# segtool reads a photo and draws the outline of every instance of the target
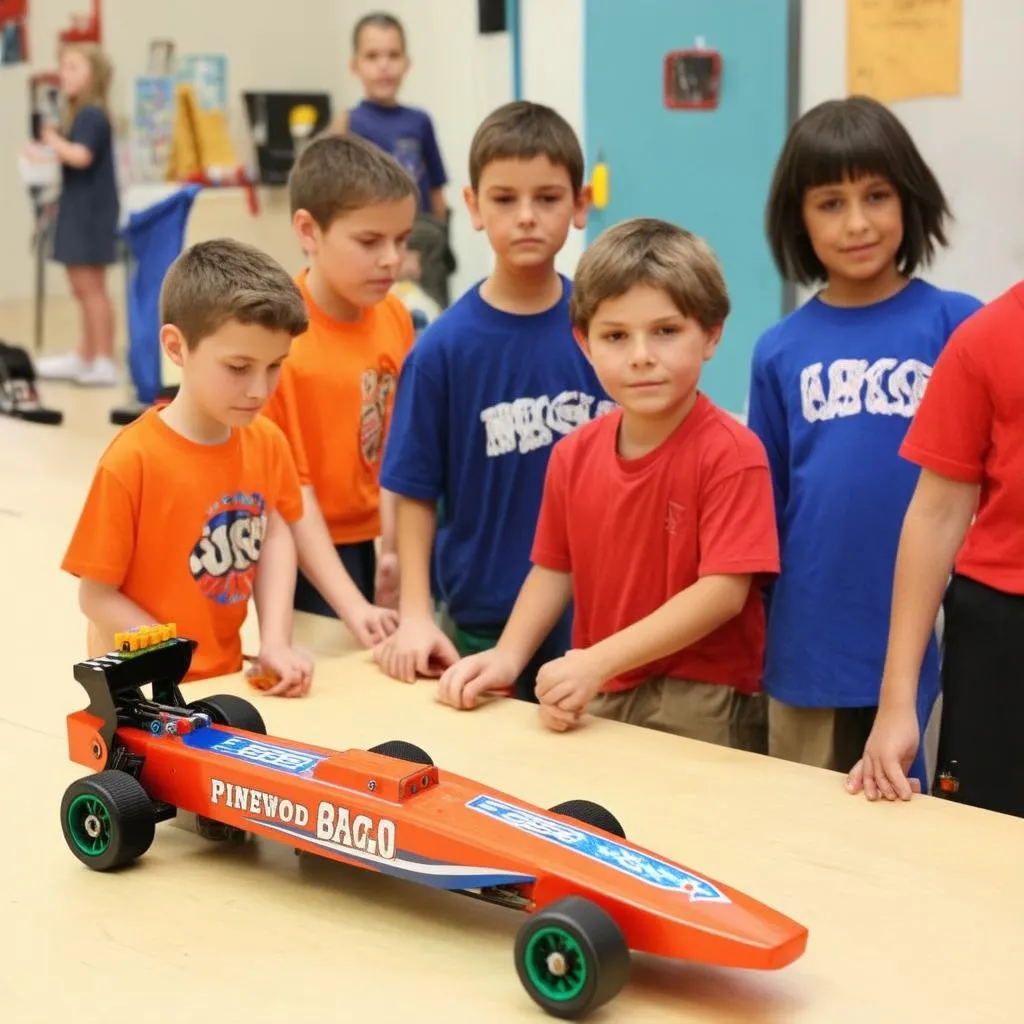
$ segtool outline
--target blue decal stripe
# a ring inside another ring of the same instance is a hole
[[[328,755],[233,734],[212,725],[185,735],[181,740],[190,748],[209,752],[286,774],[298,776],[310,774],[317,765],[327,759]]]
[[[478,867],[445,863],[440,861],[421,859],[414,854],[399,849],[395,858],[389,859],[350,847],[341,846],[320,838],[304,830],[256,818],[247,818],[250,823],[308,842],[335,856],[370,865],[384,873],[441,889],[460,889],[535,882],[535,876],[488,867]]]
[[[632,847],[611,836],[596,834],[555,818],[481,794],[469,801],[466,806],[516,829],[578,853],[582,856],[659,888],[678,892],[692,902],[708,902],[731,903],[730,899],[710,882],[683,869]]]

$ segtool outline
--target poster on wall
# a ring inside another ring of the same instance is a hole
[[[148,76],[135,78],[132,136],[132,178],[139,182],[156,182],[165,180],[172,143],[175,105],[174,80],[171,76]]]
[[[885,103],[932,96],[950,96],[959,94],[961,85],[962,0],[909,3],[905,0],[847,0],[847,93],[865,95]]]
[[[27,36],[28,16],[28,0],[0,0],[0,65],[13,65],[28,61],[28,40]]]
[[[192,54],[178,56],[175,61],[175,76],[178,82],[192,86],[199,109],[206,111],[226,111],[228,103],[227,60],[226,55],[216,54]]]

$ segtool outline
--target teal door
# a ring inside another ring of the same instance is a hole
[[[652,216],[672,221],[706,238],[722,262],[732,304],[722,343],[705,371],[702,386],[714,401],[736,414],[745,412],[751,351],[758,335],[792,306],[791,296],[774,267],[764,233],[764,211],[773,169],[796,105],[797,30],[798,0],[584,0],[584,92],[585,144],[590,168],[600,154],[608,165],[610,185],[608,206],[592,212],[587,234],[588,242],[606,227],[633,216]],[[699,38],[703,47],[721,54],[720,96],[717,109],[671,109],[666,105],[664,61],[669,52],[694,48]]]

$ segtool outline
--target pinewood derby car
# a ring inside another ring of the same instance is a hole
[[[154,626],[118,635],[118,651],[78,663],[73,670],[91,702],[66,718],[70,759],[93,770],[67,788],[60,807],[63,833],[71,852],[89,868],[104,872],[137,860],[154,841],[156,823],[190,811],[201,821],[287,844],[297,850],[509,907],[526,915],[514,944],[514,963],[522,986],[538,1005],[553,1016],[577,1020],[613,998],[628,981],[631,950],[699,963],[758,969],[780,969],[803,955],[808,929],[756,900],[628,841],[618,820],[601,805],[577,798],[545,810],[473,780],[439,769],[425,752],[410,742],[388,741],[368,750],[334,750],[268,735],[255,706],[232,694],[185,701],[179,685],[190,665],[195,642],[177,636],[173,626]]]

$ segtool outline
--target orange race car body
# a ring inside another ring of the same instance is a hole
[[[513,907],[536,919],[550,910],[550,923],[517,942],[517,966],[525,986],[540,1005],[557,1016],[577,1017],[610,998],[625,982],[622,953],[634,950],[691,961],[745,968],[774,969],[788,965],[805,951],[807,928],[753,899],[626,840],[616,819],[596,805],[580,800],[546,811],[472,780],[436,768],[422,751],[405,743],[345,752],[266,736],[255,708],[235,697],[212,698],[187,705],[176,686],[190,662],[192,642],[157,632],[154,646],[76,665],[76,675],[93,698],[89,709],[68,716],[70,758],[108,775],[121,773],[150,801],[146,823],[184,811],[241,831],[288,844],[298,850]],[[102,814],[87,828],[82,803],[71,813],[80,780],[71,787],[61,814],[70,847],[86,864],[110,867],[109,844],[91,859],[86,846],[102,847]],[[153,839],[148,823],[137,838],[126,825],[128,860]],[[583,981],[569,966],[586,963],[589,940],[593,962]],[[113,837],[118,811],[107,807],[108,838]],[[141,694],[142,677],[154,687],[151,700]]]

